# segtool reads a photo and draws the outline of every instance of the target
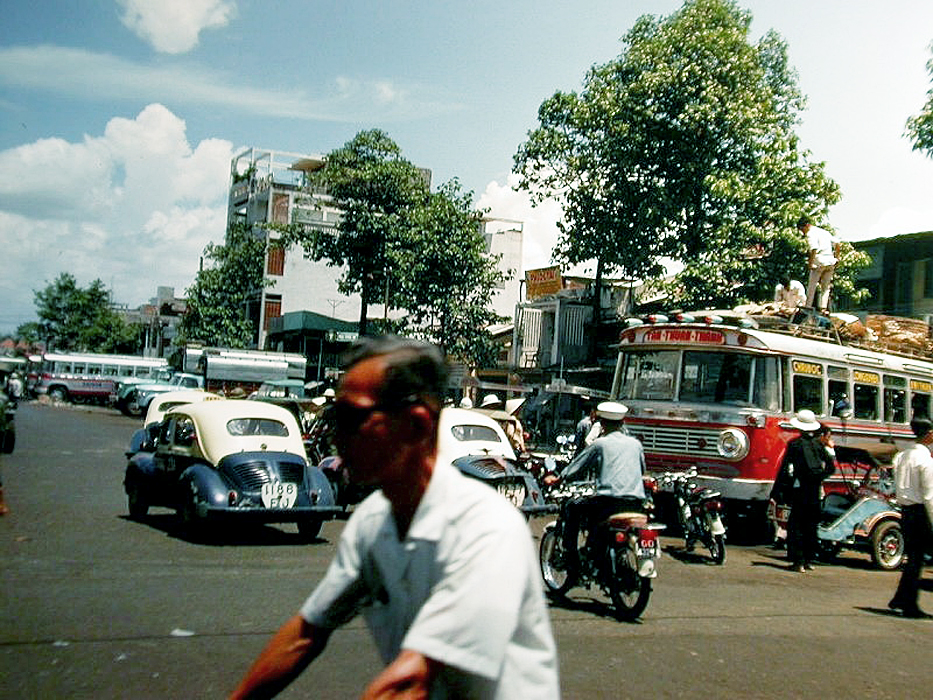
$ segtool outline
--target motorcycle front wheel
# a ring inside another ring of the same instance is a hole
[[[605,584],[618,618],[627,621],[632,621],[638,618],[647,606],[651,590],[651,579],[640,576],[637,570],[637,559],[634,551],[628,546],[609,546],[606,551],[606,579]]]
[[[540,566],[544,583],[549,593],[560,596],[564,595],[574,584],[567,568],[566,557],[562,540],[556,528],[556,523],[551,522],[545,528],[540,539],[539,556]]]
[[[723,535],[710,535],[710,538],[708,546],[713,563],[719,565],[724,564],[726,556],[725,539]]]

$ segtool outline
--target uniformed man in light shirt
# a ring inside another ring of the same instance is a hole
[[[916,438],[916,445],[898,454],[894,463],[897,502],[902,512],[901,526],[905,542],[906,559],[895,595],[888,604],[890,608],[901,611],[905,617],[917,618],[930,616],[923,612],[918,605],[919,585],[924,558],[930,543],[933,514],[933,458],[929,449],[933,441],[933,424],[927,417],[915,417],[910,424]]]
[[[332,631],[362,613],[386,665],[365,690],[363,698],[401,697],[554,699],[560,697],[556,653],[535,552],[528,527],[518,509],[486,485],[463,476],[452,464],[437,462],[437,429],[446,381],[445,365],[437,349],[427,344],[388,337],[360,339],[351,347],[334,405],[336,446],[354,481],[380,488],[358,506],[344,528],[332,565],[299,612],[278,631],[248,672],[232,697],[268,697],[282,690],[322,651]]]

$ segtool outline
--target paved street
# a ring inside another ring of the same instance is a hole
[[[293,526],[257,528],[211,544],[189,542],[176,530],[173,512],[156,509],[145,524],[128,520],[122,487],[123,451],[137,422],[108,410],[29,404],[20,405],[16,451],[0,461],[11,516],[0,519],[0,587],[0,696],[31,698],[223,698],[277,626],[295,611],[328,564],[343,522],[326,523],[318,543],[302,545]],[[781,554],[765,546],[729,546],[726,566],[716,567],[680,553],[678,539],[666,538],[660,574],[643,620],[636,624],[619,623],[579,590],[568,605],[551,607],[560,656],[565,698],[689,697],[860,698],[928,697],[933,686],[933,621],[899,619],[884,609],[898,575],[873,570],[866,554],[844,554],[837,563],[804,575],[786,572]],[[334,634],[329,649],[283,697],[347,698],[356,696],[380,665],[361,620]],[[921,604],[933,611],[933,574],[927,574]]]

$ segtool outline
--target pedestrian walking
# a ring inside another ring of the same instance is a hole
[[[320,583],[295,616],[277,632],[246,675],[232,697],[269,697],[284,688],[323,650],[333,629],[363,613],[386,666],[367,687],[364,697],[499,698],[558,698],[559,692],[556,653],[531,535],[519,511],[493,490],[462,475],[453,465],[437,461],[438,422],[446,383],[446,371],[439,350],[425,343],[388,337],[360,339],[351,347],[335,401],[335,444],[354,482],[380,488],[359,505],[345,526],[334,560]]]
[[[888,605],[891,609],[900,610],[905,617],[917,618],[930,616],[921,610],[918,603],[919,584],[924,558],[929,548],[933,518],[933,456],[930,451],[930,446],[933,442],[933,424],[928,418],[917,416],[910,422],[916,441],[915,445],[897,455],[894,463],[896,498],[902,514],[901,527],[905,542],[906,559],[895,594]]]

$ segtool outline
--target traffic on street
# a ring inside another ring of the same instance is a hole
[[[212,538],[194,537],[173,510],[154,505],[131,519],[124,484],[128,446],[141,421],[113,409],[42,401],[19,403],[15,451],[0,456],[0,466],[9,514],[0,520],[0,543],[3,559],[0,607],[0,696],[40,698],[214,698],[227,696],[275,630],[297,609],[324,574],[346,519],[325,519],[316,538],[293,522],[228,524]],[[689,552],[675,527],[659,532],[660,553],[648,608],[633,622],[619,621],[610,600],[592,588],[575,588],[548,601],[559,658],[562,695],[567,698],[689,697],[758,697],[889,698],[924,697],[933,685],[933,670],[927,656],[933,621],[905,619],[886,608],[898,582],[898,572],[878,569],[867,552],[847,549],[803,575],[788,570],[785,552],[769,543],[738,543],[725,536],[726,555],[719,564],[701,546]],[[281,697],[356,698],[382,664],[364,624],[358,619],[333,634],[326,652]],[[529,521],[537,544],[555,515],[532,514]],[[921,583],[920,603],[932,607],[933,580],[928,573]]]

